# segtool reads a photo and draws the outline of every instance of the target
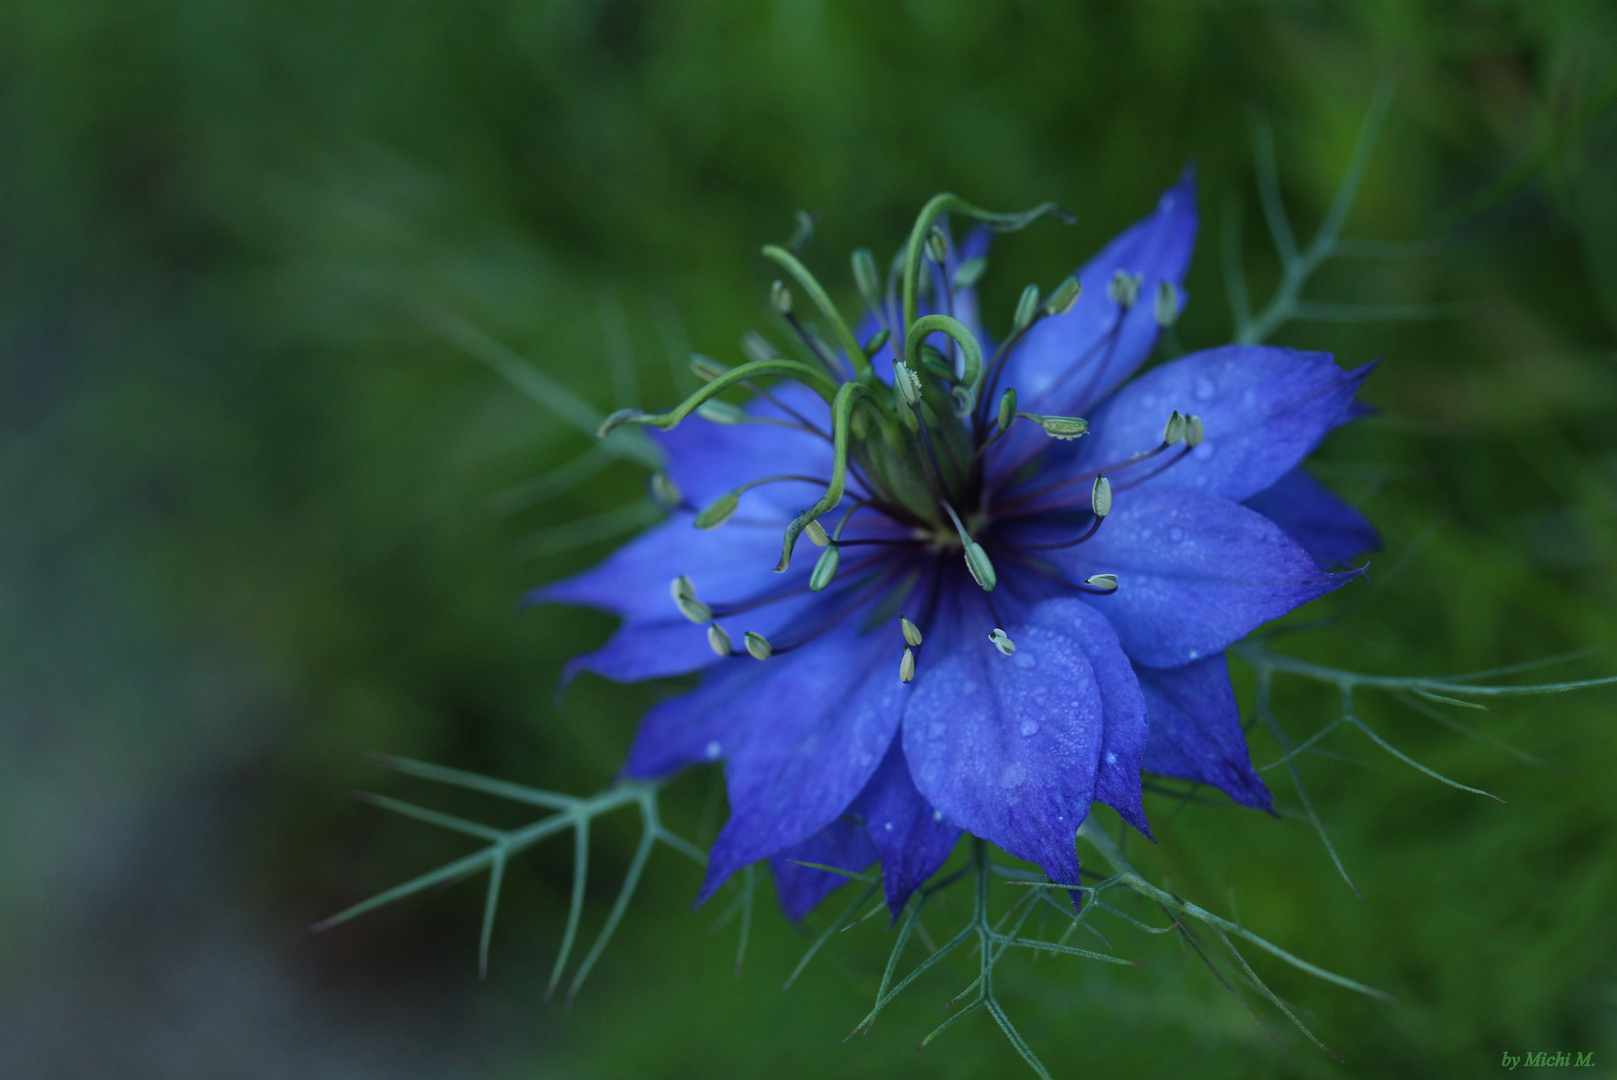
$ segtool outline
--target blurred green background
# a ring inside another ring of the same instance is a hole
[[[697,869],[661,851],[618,939],[572,1011],[540,1000],[564,916],[572,853],[563,840],[512,869],[487,983],[475,978],[480,886],[464,883],[313,937],[310,922],[464,850],[459,841],[351,801],[355,786],[499,816],[377,770],[364,755],[386,750],[582,794],[609,783],[644,706],[669,689],[581,680],[557,701],[560,665],[605,638],[611,619],[553,607],[516,613],[522,590],[593,563],[613,540],[560,552],[550,527],[617,508],[643,491],[644,474],[620,465],[537,507],[502,495],[590,444],[434,330],[435,311],[461,317],[603,410],[614,406],[610,357],[632,357],[646,403],[670,402],[683,343],[734,362],[742,332],[767,326],[763,243],[787,238],[799,208],[823,215],[808,259],[847,298],[850,248],[895,249],[921,201],[941,189],[1005,210],[1055,198],[1080,216],[998,241],[986,288],[990,327],[1001,332],[1023,283],[1053,284],[1196,162],[1204,223],[1179,336],[1192,348],[1229,339],[1217,237],[1234,227],[1259,298],[1276,278],[1255,197],[1251,118],[1273,123],[1284,197],[1305,236],[1322,216],[1377,81],[1396,70],[1398,93],[1346,235],[1431,245],[1417,257],[1341,260],[1309,292],[1326,301],[1470,302],[1463,318],[1375,324],[1292,323],[1277,341],[1332,350],[1345,365],[1385,357],[1366,394],[1382,414],[1332,437],[1317,472],[1385,530],[1372,578],[1407,555],[1403,571],[1335,633],[1297,636],[1297,653],[1392,674],[1473,670],[1617,639],[1617,8],[1591,0],[1096,3],[544,0],[258,2],[7,0],[0,8],[0,1070],[7,1077],[708,1077],[1028,1075],[984,1016],[914,1053],[966,969],[923,983],[865,1039],[838,1042],[866,1010],[886,952],[879,920],[839,937],[788,995],[777,990],[805,942],[765,900],[738,983],[733,928],[709,935],[718,908],[689,912]],[[1609,690],[1461,716],[1556,767],[1534,768],[1389,702],[1362,703],[1376,728],[1436,769],[1509,799],[1504,806],[1438,785],[1344,733],[1303,768],[1364,900],[1342,884],[1307,822],[1152,800],[1161,848],[1130,847],[1157,879],[1322,964],[1398,994],[1391,1008],[1268,963],[1259,968],[1345,1062],[1326,1058],[1248,994],[1267,1032],[1172,940],[1106,929],[1139,969],[1011,959],[1000,970],[1011,1013],[1058,1076],[1481,1076],[1508,1051],[1594,1051],[1599,1070],[1617,1063],[1617,748]],[[586,928],[601,920],[636,834],[628,819],[598,836]],[[707,840],[709,776],[690,776],[668,794],[671,820]],[[1331,701],[1301,686],[1279,700],[1294,736],[1330,717]],[[1299,805],[1279,770],[1268,774],[1283,805]],[[1570,670],[1610,673],[1611,654]]]

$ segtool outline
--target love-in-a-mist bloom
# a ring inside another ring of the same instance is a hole
[[[650,424],[668,456],[664,495],[678,491],[672,516],[584,574],[538,591],[534,599],[602,607],[624,618],[614,638],[573,666],[624,681],[701,672],[699,685],[648,712],[624,767],[629,777],[658,778],[695,763],[724,761],[731,816],[713,846],[702,898],[743,865],[770,858],[786,912],[800,917],[844,879],[801,862],[861,869],[878,860],[893,912],[946,860],[963,829],[1041,867],[1054,883],[1079,882],[1074,833],[1098,799],[1146,835],[1141,771],[1212,784],[1243,805],[1268,809],[1271,798],[1250,763],[1222,650],[1258,626],[1344,584],[1354,573],[1326,571],[1377,542],[1365,520],[1298,469],[1301,460],[1347,417],[1368,368],[1344,372],[1325,354],[1258,346],[1227,346],[1176,358],[1125,384],[1178,313],[1197,220],[1189,177],[1164,194],[1157,208],[1046,297],[1028,291],[998,349],[987,348],[973,289],[988,242],[982,227],[956,249],[938,223],[949,212],[997,227],[1019,227],[1035,215],[988,215],[947,196],[929,203],[883,289],[868,254],[855,255],[855,273],[870,309],[857,335],[835,314],[819,285],[788,252],[766,249],[795,279],[775,289],[775,305],[795,328],[811,300],[824,334],[802,333],[813,362],[760,358],[735,369],[698,359],[707,388],[666,415],[618,414],[608,422]],[[743,411],[711,396],[744,381],[759,393]]]

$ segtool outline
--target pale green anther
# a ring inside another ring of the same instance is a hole
[[[971,538],[954,508],[946,500],[939,503],[950,518],[963,545],[965,561],[974,580],[984,591],[992,591],[997,583],[997,576],[991,561],[982,547]]]
[[[828,547],[831,542],[830,538],[823,526],[817,521],[812,521],[805,527],[804,532],[815,545],[822,548]]]
[[[1000,401],[998,413],[998,425],[1001,430],[1007,429],[1016,416],[1017,395],[1013,387],[1003,393]]]
[[[681,613],[690,621],[699,625],[712,621],[712,612],[708,605],[698,600],[676,598],[675,603]]]
[[[953,276],[953,284],[955,289],[960,290],[970,289],[979,281],[987,267],[987,259],[980,256],[968,259],[959,264]]]
[[[879,312],[882,308],[880,276],[874,257],[868,249],[860,248],[852,254],[852,268],[857,288],[868,305]]]
[[[660,505],[666,508],[678,507],[683,501],[683,493],[677,484],[670,478],[666,472],[659,471],[652,474],[650,481],[650,487],[654,500]]]
[[[891,335],[889,329],[881,328],[863,346],[866,357],[872,357],[884,347],[890,339]]]
[[[703,354],[693,352],[689,361],[690,370],[700,379],[704,382],[711,382],[720,377],[730,370],[729,367]]]
[[[745,422],[748,418],[747,414],[739,407],[729,403],[715,399],[711,399],[700,404],[695,411],[706,420],[723,425],[737,425]]]
[[[908,405],[913,406],[920,402],[922,389],[919,376],[901,361],[894,361],[894,385]]]
[[[1165,328],[1173,325],[1180,313],[1180,300],[1177,289],[1172,282],[1163,279],[1159,284],[1154,302],[1154,318],[1158,325]]]
[[[894,397],[895,409],[904,425],[913,433],[919,431],[920,422],[914,410],[901,394]]]
[[[771,290],[771,302],[779,313],[784,316],[791,315],[793,310],[793,298],[791,292],[782,281],[777,280],[772,283]]]
[[[744,642],[747,652],[756,659],[761,661],[769,659],[773,652],[772,646],[764,636],[755,632],[747,631],[744,635]]]
[[[1060,316],[1069,313],[1081,295],[1081,283],[1074,277],[1069,276],[1057,288],[1044,303],[1044,312],[1051,316]]]
[[[707,635],[710,646],[716,654],[722,657],[727,657],[733,654],[732,643],[729,634],[717,623],[712,623],[708,626]]]
[[[693,522],[694,526],[706,530],[713,530],[723,525],[736,513],[739,503],[739,496],[734,491],[721,494],[698,513]]]
[[[766,361],[778,359],[779,355],[771,343],[756,331],[748,331],[742,336],[741,345],[744,353],[753,361]]]
[[[831,582],[838,568],[840,561],[840,550],[834,545],[826,548],[819,558],[811,575],[809,585],[810,590],[816,592],[824,590]]]
[[[1126,311],[1132,308],[1138,300],[1143,276],[1119,269],[1115,272],[1107,287],[1108,298]]]
[[[1186,426],[1185,417],[1175,409],[1171,414],[1165,426],[1163,438],[1166,445],[1173,445],[1182,441],[1185,437]]]
[[[901,616],[900,623],[903,636],[908,645],[916,647],[922,645],[923,639],[920,629],[907,617]]]
[[[1104,475],[1095,479],[1092,489],[1092,509],[1095,516],[1103,518],[1108,515],[1112,506],[1112,490],[1110,482]]]
[[[900,680],[904,683],[912,682],[914,678],[916,665],[914,650],[906,647],[902,656],[900,666]]]
[[[941,228],[934,225],[928,236],[927,243],[927,252],[936,263],[943,264],[948,254],[948,241]]]
[[[974,541],[969,540],[965,542],[965,561],[974,580],[984,591],[992,591],[997,583],[997,576],[991,561],[982,547]]]
[[[793,251],[799,251],[809,243],[813,236],[817,216],[807,211],[800,210],[795,213],[796,225],[793,235],[788,244],[788,248]]]
[[[1020,298],[1013,317],[1013,330],[1019,333],[1027,329],[1032,323],[1037,313],[1040,299],[1040,292],[1037,285],[1031,283],[1024,290]]]
[[[689,577],[682,575],[673,579],[670,585],[670,593],[674,602],[684,616],[694,623],[703,624],[711,621],[712,615],[709,607],[697,599],[694,585]]]
[[[1202,419],[1198,416],[1191,415],[1186,418],[1185,425],[1184,441],[1187,447],[1197,447],[1204,441],[1205,431]]]
[[[1088,576],[1085,580],[1086,585],[1107,591],[1115,591],[1118,586],[1117,578],[1114,574],[1105,573]]]
[[[989,636],[990,641],[998,651],[1007,656],[1013,654],[1016,650],[1016,645],[1004,630],[996,627],[991,632]]]
[[[1018,411],[1014,416],[1032,421],[1037,424],[1050,436],[1059,440],[1069,440],[1078,438],[1087,433],[1088,421],[1077,417],[1053,416]]]

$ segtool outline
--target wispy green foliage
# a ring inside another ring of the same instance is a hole
[[[687,841],[665,828],[658,814],[659,783],[623,781],[594,796],[583,798],[546,791],[440,766],[389,756],[378,756],[377,763],[398,772],[553,811],[529,824],[512,830],[500,830],[387,797],[365,794],[361,798],[386,810],[489,842],[484,848],[362,901],[315,925],[315,931],[328,929],[434,886],[452,882],[487,869],[489,877],[479,944],[479,973],[486,976],[495,915],[506,866],[512,858],[545,839],[571,829],[574,837],[575,863],[567,924],[546,991],[547,998],[559,986],[568,965],[583,913],[589,861],[591,823],[600,816],[631,805],[639,808],[643,832],[610,912],[568,986],[567,1001],[572,1001],[614,934],[630,902],[656,843],[661,842],[705,865],[706,856]]]

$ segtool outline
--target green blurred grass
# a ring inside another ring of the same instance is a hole
[[[765,316],[761,243],[789,235],[797,208],[823,213],[811,260],[847,296],[846,253],[860,243],[891,251],[926,195],[948,188],[994,208],[1061,200],[1079,224],[1039,227],[997,244],[985,297],[1000,326],[1025,281],[1052,282],[1151,204],[1189,159],[1198,167],[1204,228],[1179,335],[1194,348],[1227,340],[1217,229],[1237,205],[1257,296],[1275,274],[1254,196],[1249,123],[1255,109],[1274,123],[1286,200],[1303,231],[1322,215],[1377,79],[1396,69],[1399,92],[1347,235],[1443,243],[1435,257],[1333,264],[1312,293],[1325,300],[1477,302],[1467,319],[1378,325],[1293,324],[1280,342],[1332,350],[1345,365],[1385,357],[1366,394],[1382,415],[1332,438],[1319,474],[1371,513],[1388,540],[1371,576],[1427,536],[1407,571],[1349,624],[1378,650],[1341,635],[1298,638],[1300,654],[1401,673],[1473,670],[1617,639],[1617,110],[1617,13],[1598,3],[819,4],[545,2],[287,4],[14,0],[0,11],[0,425],[6,529],[0,534],[1,946],[14,974],[44,962],[108,824],[204,775],[247,775],[222,868],[231,902],[304,924],[459,849],[347,801],[347,787],[387,785],[362,755],[379,748],[581,793],[607,783],[654,688],[581,682],[554,702],[560,664],[608,634],[610,619],[552,608],[515,616],[520,591],[593,562],[599,550],[520,560],[524,538],[547,524],[608,509],[639,491],[640,477],[623,467],[551,504],[501,518],[489,497],[588,445],[428,329],[434,306],[461,314],[603,409],[612,402],[601,305],[622,309],[648,401],[669,400],[668,332],[722,358]],[[1617,1050],[1612,701],[1610,692],[1506,705],[1479,724],[1566,771],[1534,771],[1394,706],[1365,706],[1377,729],[1445,773],[1507,797],[1506,807],[1440,787],[1344,736],[1327,744],[1369,765],[1310,760],[1305,770],[1365,901],[1342,885],[1306,824],[1195,806],[1173,816],[1146,863],[1221,913],[1232,889],[1247,924],[1307,957],[1398,994],[1397,1009],[1263,968],[1348,1064],[1340,1067],[1267,1019],[1279,1047],[1173,945],[1122,932],[1112,940],[1144,970],[1006,965],[1015,1016],[1059,1075],[1476,1075],[1507,1049]],[[766,905],[742,982],[730,979],[733,939],[685,910],[695,873],[666,854],[594,983],[571,1015],[536,1000],[560,926],[571,857],[560,844],[515,871],[488,985],[473,989],[473,890],[420,899],[316,941],[328,964],[353,968],[464,953],[441,977],[445,996],[481,995],[537,1029],[494,1052],[500,1076],[1019,1075],[1021,1067],[985,1021],[912,1054],[952,981],[920,990],[867,1038],[839,1047],[873,989],[883,951],[875,922],[849,934],[785,997],[775,993],[800,943]],[[1295,734],[1329,705],[1302,692],[1281,702]],[[694,829],[709,780],[693,776],[671,796]],[[633,834],[607,832],[597,869],[623,866]]]

